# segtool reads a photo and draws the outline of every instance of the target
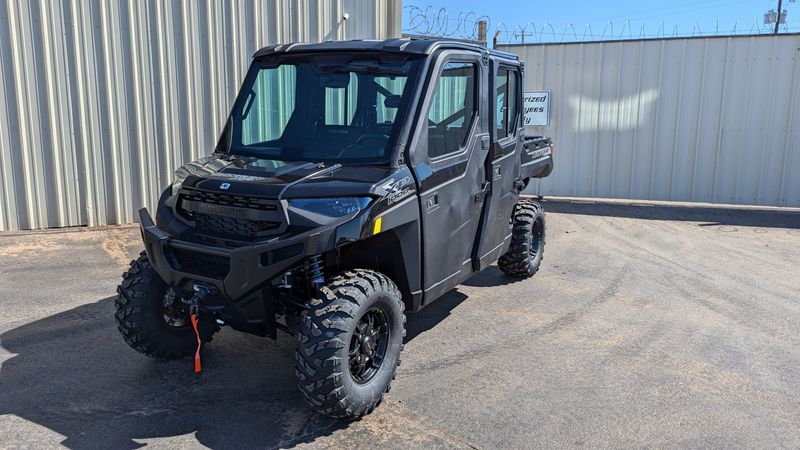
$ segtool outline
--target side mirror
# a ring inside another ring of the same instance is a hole
[[[399,108],[401,101],[401,96],[399,95],[390,95],[385,98],[384,102],[384,106],[387,108],[392,108],[394,109]]]

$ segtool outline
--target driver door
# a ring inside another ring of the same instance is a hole
[[[455,51],[443,51],[433,67],[416,133],[416,144],[412,164],[419,186],[422,219],[424,304],[446,292],[472,274],[472,255],[480,220],[484,196],[487,189],[485,165],[489,141],[484,102],[481,93],[485,91],[487,70],[480,57]]]

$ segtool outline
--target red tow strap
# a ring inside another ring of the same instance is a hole
[[[201,373],[201,358],[200,354],[202,342],[200,336],[198,328],[199,319],[197,314],[193,313],[191,316],[191,320],[192,324],[197,340],[197,347],[194,360],[194,369],[195,373]]]

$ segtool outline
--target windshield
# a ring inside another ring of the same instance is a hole
[[[417,60],[404,55],[382,54],[338,54],[286,56],[255,62],[249,72],[235,104],[223,138],[224,152],[288,161],[337,162],[376,162],[386,160],[390,155],[407,106]]]

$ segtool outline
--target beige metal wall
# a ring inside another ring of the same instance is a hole
[[[251,0],[228,1],[96,0],[87,1],[35,0],[0,0],[0,230],[123,223],[132,222],[137,208],[153,205],[179,165],[211,151],[254,50],[272,43],[400,36],[401,0]],[[347,21],[340,20],[344,13],[350,14]]]
[[[551,127],[530,127],[526,133],[552,135],[557,146],[555,173],[530,188],[532,192],[547,195],[686,201],[800,207],[800,35],[691,38],[635,41],[506,46],[500,48],[517,53],[526,65],[525,90],[551,90]]]

